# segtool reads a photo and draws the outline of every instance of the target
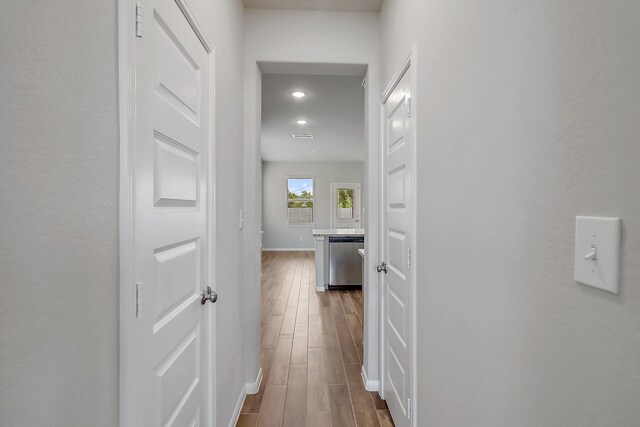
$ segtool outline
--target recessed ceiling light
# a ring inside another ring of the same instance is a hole
[[[304,125],[308,122],[305,120],[297,120],[297,123],[300,125]]]
[[[306,93],[299,91],[294,91],[296,92],[292,92],[291,95],[296,98],[301,98],[307,95],[306,94]]]

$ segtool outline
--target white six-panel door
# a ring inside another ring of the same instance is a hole
[[[134,323],[133,374],[135,426],[210,426],[212,418],[212,330],[213,306],[211,302],[201,305],[201,290],[212,284],[209,270],[208,207],[208,180],[211,164],[209,119],[211,96],[209,54],[175,0],[145,0],[143,4],[141,36],[135,39],[135,141],[131,164],[133,181],[133,273],[137,290],[137,311]]]
[[[396,426],[410,426],[411,370],[411,341],[411,300],[412,296],[410,267],[412,242],[413,238],[412,231],[412,191],[412,159],[413,145],[410,113],[411,93],[410,71],[406,71],[383,105],[383,222],[382,251],[386,266],[386,274],[383,274],[384,328],[383,353],[384,367],[384,395]]]

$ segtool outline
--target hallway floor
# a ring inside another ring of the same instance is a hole
[[[324,427],[359,426],[393,426],[386,404],[377,394],[365,390],[361,380],[363,319],[363,302],[361,290],[315,293],[315,268],[313,252],[264,252],[263,257],[262,300],[262,344],[261,359],[263,379],[259,392],[246,398],[237,426],[243,427],[266,426],[289,426],[293,427],[312,426]]]

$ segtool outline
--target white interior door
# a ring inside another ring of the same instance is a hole
[[[212,389],[214,371],[211,362],[213,347],[213,306],[210,299],[201,305],[201,291],[211,284],[208,205],[208,189],[211,164],[209,119],[212,88],[210,79],[209,54],[175,0],[144,0],[142,34],[135,39],[135,127],[134,156],[131,164],[133,180],[133,273],[137,289],[137,311],[134,326],[134,390],[135,426],[211,426],[213,394]]]
[[[383,105],[383,225],[382,252],[386,265],[386,274],[383,274],[384,325],[383,356],[383,392],[396,426],[410,426],[410,403],[412,384],[411,336],[412,300],[410,267],[412,243],[414,239],[412,227],[412,211],[413,174],[412,157],[413,150],[412,129],[412,121],[410,115],[411,89],[410,72],[406,71]]]
[[[361,183],[333,183],[330,185],[331,197],[331,229],[343,229],[362,228],[361,217]]]

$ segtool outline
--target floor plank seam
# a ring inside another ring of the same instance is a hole
[[[264,294],[261,305],[262,339],[267,341],[261,345],[261,365],[264,373],[263,384],[241,409],[241,425],[313,427],[318,425],[339,427],[345,425],[387,427],[392,424],[387,409],[381,409],[385,402],[365,390],[361,379],[356,378],[355,370],[361,370],[364,348],[356,340],[361,337],[363,326],[362,294],[358,291],[346,290],[317,293],[315,283],[315,265],[312,252],[271,253],[263,253],[263,272],[261,289]],[[322,373],[312,378],[311,373],[317,362],[322,363]],[[311,348],[315,353],[312,365]]]

